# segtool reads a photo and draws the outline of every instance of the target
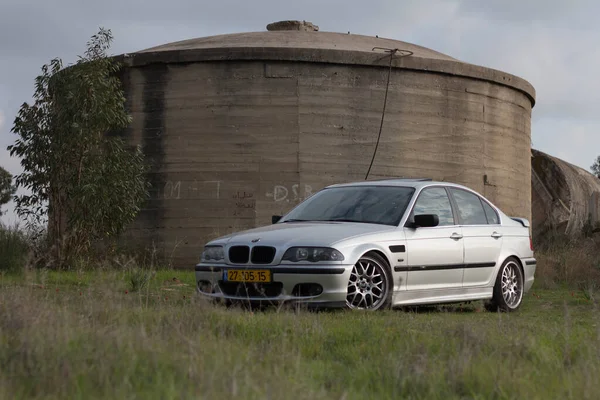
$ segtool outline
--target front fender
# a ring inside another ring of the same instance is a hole
[[[407,266],[407,258],[405,252],[399,253],[395,253],[390,250],[390,246],[406,247],[406,243],[403,239],[402,241],[395,241],[387,243],[366,243],[353,246],[337,247],[346,257],[344,264],[354,264],[364,255],[370,252],[374,251],[383,255],[389,266],[392,277],[394,287],[394,291],[406,290],[407,275],[408,275],[406,268],[397,268]]]
[[[380,244],[372,243],[366,243],[357,246],[353,246],[349,248],[346,248],[344,254],[348,254],[348,258],[345,260],[347,264],[354,264],[364,255],[369,252],[375,251],[384,255],[386,260],[390,266],[393,266],[392,259],[392,254],[389,249],[384,246]]]

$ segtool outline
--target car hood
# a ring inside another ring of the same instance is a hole
[[[337,242],[358,236],[388,231],[396,229],[396,227],[386,225],[359,223],[337,222],[291,222],[276,224],[239,232],[216,240],[209,244],[253,244],[253,240],[260,239],[257,244],[277,246],[293,245],[296,246],[330,246]]]

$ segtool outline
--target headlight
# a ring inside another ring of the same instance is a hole
[[[224,251],[222,246],[206,246],[203,251],[201,257],[201,262],[222,261],[224,260]]]
[[[285,261],[297,262],[302,261],[316,262],[323,261],[344,261],[344,256],[340,252],[332,248],[316,247],[292,247],[285,252],[283,259]]]

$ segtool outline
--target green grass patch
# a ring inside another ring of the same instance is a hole
[[[0,397],[59,399],[120,398],[171,399],[179,398],[316,399],[386,399],[409,398],[446,399],[478,398],[483,399],[544,398],[595,399],[600,386],[600,315],[596,303],[581,292],[564,289],[535,290],[525,297],[522,309],[518,313],[500,314],[485,312],[480,304],[422,309],[417,311],[353,312],[311,312],[274,309],[258,312],[210,305],[195,294],[193,271],[157,271],[139,291],[131,292],[129,271],[58,272],[30,272],[20,276],[4,275],[0,280]]]

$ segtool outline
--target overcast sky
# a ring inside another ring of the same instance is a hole
[[[295,0],[221,0],[217,1],[189,0],[0,0],[0,165],[13,174],[21,172],[19,160],[9,157],[6,147],[16,139],[10,132],[18,107],[25,101],[31,101],[34,79],[42,65],[54,57],[61,57],[66,64],[72,62],[84,51],[86,42],[101,26],[111,29],[115,37],[111,52],[115,54],[134,51],[173,41],[212,35],[248,31],[264,31],[268,23],[285,19],[308,20],[319,26],[320,30],[375,35],[406,41],[428,47],[467,62],[502,70],[527,79],[537,90],[537,103],[533,111],[532,138],[534,147],[589,170],[590,165],[600,153],[600,78],[600,51],[596,40],[600,37],[600,25],[596,23],[600,2],[589,0],[371,0]],[[2,221],[9,223],[17,220],[10,203]]]

